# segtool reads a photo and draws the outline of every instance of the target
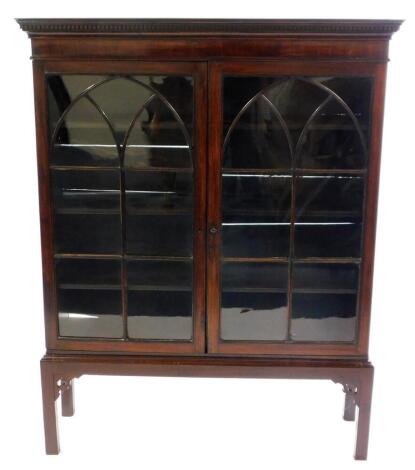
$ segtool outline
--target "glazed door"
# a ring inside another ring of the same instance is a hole
[[[360,298],[362,283],[362,247],[364,235],[364,207],[370,144],[371,101],[374,73],[369,65],[328,64],[237,63],[212,63],[209,76],[211,106],[209,147],[208,286],[209,351],[223,353],[282,354],[355,354],[359,348]]]
[[[58,349],[163,352],[199,352],[204,350],[205,246],[205,116],[206,68],[204,64],[162,63],[56,63],[45,65],[43,70],[47,93],[48,137],[49,152],[48,165],[51,193],[51,272],[55,283],[49,322],[51,327],[49,344]]]

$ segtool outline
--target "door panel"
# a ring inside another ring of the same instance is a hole
[[[64,348],[167,352],[200,352],[204,350],[205,232],[205,160],[206,66],[202,64],[165,63],[155,64],[137,62],[128,64],[94,63],[96,72],[90,73],[91,64],[76,64],[71,71],[66,63],[52,63],[45,70],[48,105],[50,148],[49,168],[52,193],[54,274],[56,281],[56,348]]]
[[[366,66],[347,68],[346,64],[324,64],[242,63],[212,63],[210,70],[210,106],[217,112],[210,115],[210,151],[209,196],[208,313],[209,311],[209,352],[238,353],[339,354],[352,353],[358,348],[359,298],[365,199],[368,163],[373,75]]]

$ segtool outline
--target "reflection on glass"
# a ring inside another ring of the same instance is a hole
[[[145,291],[139,292],[130,290],[128,296],[128,303],[129,307],[128,316],[128,333],[130,338],[162,340],[191,340],[192,336],[192,296],[191,292],[174,291]]]
[[[268,100],[264,99],[258,99],[241,115],[235,126],[231,131],[224,153],[224,160],[223,164],[224,168],[251,168],[255,169],[268,168],[289,168],[291,165],[291,157],[289,143],[285,132],[272,106]]]
[[[353,341],[355,337],[356,317],[356,308],[358,288],[359,270],[358,265],[350,264],[309,264],[295,263],[293,270],[293,311],[291,327],[291,336],[296,341]]]
[[[280,113],[289,130],[294,149],[302,131],[312,113],[327,98],[327,93],[323,90],[309,81],[293,77],[286,77],[283,81],[277,80],[276,84],[265,90],[265,94],[276,107]]]
[[[356,295],[344,294],[295,294],[293,297],[293,313],[291,333],[294,340],[299,341],[353,341],[355,333],[356,315]]]
[[[129,76],[61,75],[51,74],[47,77],[50,132],[54,140],[52,144],[51,161],[56,165],[120,166],[119,152],[122,148],[130,125],[135,122],[128,139],[124,163],[128,166],[144,167],[148,166],[189,167],[189,147],[191,143],[184,137],[184,133],[191,136],[193,123],[193,81],[192,77],[166,76]]]
[[[54,139],[51,150],[51,162],[56,165],[79,165],[116,166],[120,164],[114,136],[104,117],[100,112],[92,98],[81,94],[89,87],[106,79],[102,76],[66,75],[49,75],[47,81],[48,85],[50,134]],[[105,87],[111,86],[109,82],[101,86]]]
[[[222,223],[222,255],[226,258],[234,257],[249,258],[286,257],[289,253],[289,244],[290,222],[281,217],[265,216],[229,216],[226,221]]]
[[[307,125],[307,131],[303,135],[303,140],[299,143],[300,147],[297,164],[301,168],[326,168],[356,169],[363,168],[365,160],[365,150],[363,138],[359,133],[351,117],[340,103],[330,96],[326,103]]]
[[[236,214],[246,215],[247,214],[257,214],[262,213],[283,216],[287,219],[289,212],[291,201],[291,175],[261,174],[233,174],[224,170],[222,174],[223,207],[224,219],[229,215]]]
[[[319,79],[318,81],[338,95],[352,111],[358,122],[361,130],[367,142],[369,136],[368,131],[370,127],[371,104],[372,96],[372,79],[369,77],[352,77],[328,77]]]
[[[221,317],[221,338],[225,340],[278,340],[285,339],[287,326],[287,298],[288,264],[270,263],[229,263],[225,262],[222,266],[222,294]]]
[[[129,214],[146,212],[151,213],[176,213],[191,214],[192,206],[192,182],[193,176],[191,172],[149,172],[125,171],[127,209]]]
[[[261,341],[284,340],[286,335],[287,325],[287,295],[278,293],[260,293],[222,292],[221,321],[221,338],[224,340],[254,340]]]
[[[117,338],[122,337],[121,298],[121,291],[91,290],[93,291],[70,289],[72,290],[60,290],[59,295],[59,330],[60,336],[95,337],[102,337]]]
[[[297,258],[308,257],[359,257],[361,250],[361,240],[362,208],[364,180],[361,176],[339,175],[315,175],[296,178],[296,210],[294,254]]]
[[[110,260],[88,259],[58,259],[56,265],[58,303],[59,331],[60,336],[97,337],[118,338],[122,336],[121,298],[120,276],[121,272],[120,261]]]
[[[88,171],[62,170],[52,170],[52,182],[55,211],[62,213],[89,213],[98,212],[105,213],[108,211],[119,212],[120,208],[120,197],[119,174],[118,170],[92,170]]]

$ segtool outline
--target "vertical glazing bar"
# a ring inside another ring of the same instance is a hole
[[[291,199],[290,222],[289,254],[288,265],[288,278],[287,301],[287,324],[286,341],[292,341],[291,330],[292,315],[293,305],[292,299],[293,295],[293,268],[294,248],[295,226],[295,220],[296,212],[295,208],[296,200],[296,196],[295,192],[296,188],[296,160],[294,155],[292,162],[291,187]]]
[[[293,144],[291,139],[290,132],[286,123],[278,109],[263,93],[261,97],[276,116],[284,132],[287,139],[290,151],[292,168],[291,177],[291,198],[290,221],[289,253],[288,262],[288,272],[287,295],[287,322],[286,341],[292,341],[291,334],[290,335],[292,312],[292,277],[294,250],[294,240],[295,218],[295,199],[296,153],[293,148]]]
[[[121,230],[121,251],[122,255],[121,262],[121,294],[122,308],[123,330],[123,339],[128,340],[128,327],[127,323],[128,319],[128,293],[127,270],[126,257],[125,259],[126,251],[126,205],[125,182],[124,160],[123,155],[120,155],[120,208]]]
[[[127,241],[126,238],[126,219],[127,215],[126,206],[126,195],[125,172],[125,167],[124,165],[127,143],[131,133],[139,117],[149,104],[157,97],[153,93],[142,105],[138,110],[132,120],[124,137],[124,139],[119,149],[120,165],[120,202],[121,232],[121,251],[122,255],[121,264],[121,288],[123,327],[123,339],[128,340],[128,280],[126,254]]]

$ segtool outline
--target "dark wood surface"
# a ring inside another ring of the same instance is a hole
[[[373,366],[367,361],[281,359],[200,357],[179,358],[175,356],[150,357],[102,355],[46,355],[41,361],[46,451],[49,454],[59,454],[59,446],[57,428],[56,401],[61,394],[63,405],[69,399],[64,395],[73,391],[68,389],[74,378],[79,378],[83,375],[108,375],[225,378],[264,378],[329,380],[343,385],[343,389],[346,393],[345,417],[350,420],[352,416],[349,407],[357,405],[359,409],[357,425],[355,456],[356,460],[363,460],[367,458],[371,398],[373,379]],[[67,410],[66,403],[62,409]],[[350,390],[354,394],[350,397]]]
[[[355,458],[364,460],[367,455],[373,368],[368,359],[370,314],[385,82],[389,38],[402,22],[395,20],[231,20],[19,19],[19,25],[31,36],[34,79],[45,320],[47,354],[41,362],[44,420],[47,453],[56,454],[59,450],[56,421],[56,400],[61,394],[63,415],[70,416],[74,413],[73,380],[85,374],[281,378],[329,379],[342,384],[345,392],[344,420],[354,420],[356,405],[359,409]],[[364,75],[372,77],[374,82],[370,152],[365,203],[365,221],[357,340],[353,343],[318,343],[222,342],[219,337],[219,236],[208,229],[218,228],[220,209],[219,155],[221,150],[221,81],[224,72],[236,74]],[[104,339],[60,338],[58,334],[56,285],[53,252],[53,218],[48,161],[49,151],[45,76],[47,72],[104,74],[117,73],[187,73],[195,76],[196,146],[198,165],[195,174],[198,190],[195,199],[195,281],[193,342],[147,342]]]
[[[115,18],[109,19],[99,18],[93,19],[71,18],[66,19],[49,18],[45,19],[35,18],[16,19],[21,28],[32,35],[37,34],[120,34],[167,34],[194,35],[251,34],[332,34],[389,36],[398,30],[402,22],[401,20],[346,19],[207,19],[149,19]]]

